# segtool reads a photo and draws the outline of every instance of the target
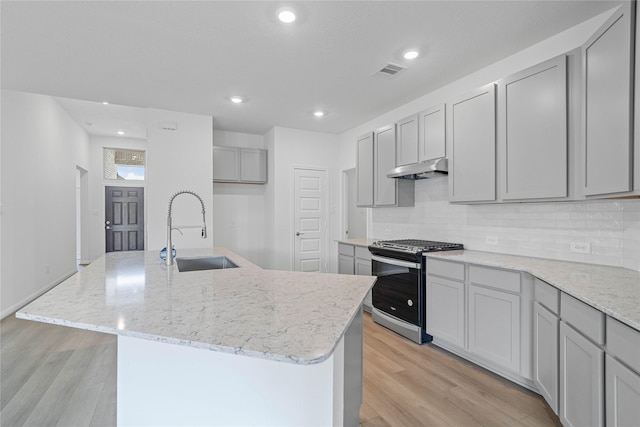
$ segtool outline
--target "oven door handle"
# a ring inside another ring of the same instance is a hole
[[[386,264],[416,269],[420,269],[420,263],[414,263],[402,260],[395,259],[386,257],[382,257],[375,255],[371,256],[372,261],[377,261]]]

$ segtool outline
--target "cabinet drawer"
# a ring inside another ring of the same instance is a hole
[[[593,341],[601,345],[604,344],[605,321],[603,313],[592,307],[565,293],[561,293],[561,303],[560,314],[562,319],[571,325]]]
[[[370,260],[371,258],[371,254],[368,249],[368,247],[365,247],[355,246],[355,255],[356,257],[361,259]]]
[[[614,355],[618,359],[640,374],[640,332],[608,316],[606,323],[607,352]]]
[[[354,247],[353,245],[345,244],[338,244],[338,251],[340,255],[354,256]]]
[[[464,264],[453,262],[439,260],[437,259],[427,258],[427,274],[440,276],[457,280],[464,281]]]
[[[547,308],[552,312],[559,315],[559,311],[560,305],[559,303],[560,299],[560,291],[556,288],[536,278],[535,281],[535,300]]]
[[[520,273],[518,272],[474,266],[469,266],[469,282],[514,293],[520,293]]]

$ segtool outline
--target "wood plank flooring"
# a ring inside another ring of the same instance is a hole
[[[364,402],[361,409],[360,419],[362,427],[395,426],[560,426],[559,421],[539,396],[432,345],[419,346],[371,321],[370,315],[364,315]],[[21,320],[10,315],[0,323],[0,399],[1,403],[0,426],[114,426],[116,422],[116,336]]]

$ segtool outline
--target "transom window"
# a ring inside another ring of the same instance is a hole
[[[112,149],[104,148],[104,178],[111,180],[145,180],[145,151],[117,149]]]

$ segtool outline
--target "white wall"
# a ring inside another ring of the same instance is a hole
[[[89,137],[53,98],[47,96],[2,90],[1,168],[2,198],[2,227],[1,246],[2,260],[1,303],[0,308],[2,317],[6,316],[63,279],[76,271],[76,169],[78,165],[93,174],[89,164]]]
[[[147,250],[159,250],[166,246],[166,236],[168,203],[172,195],[181,190],[195,191],[204,200],[206,211],[206,223],[209,230],[213,222],[213,190],[212,186],[213,174],[213,133],[211,116],[198,115],[161,110],[147,109],[147,184],[145,189],[146,207]],[[173,225],[202,225],[201,205],[195,197],[188,195],[180,195],[174,200],[172,212]],[[214,239],[210,232],[207,239],[200,239],[200,229],[185,229],[182,236],[177,230],[173,232],[173,244],[179,254],[180,248],[190,248],[213,247]],[[158,127],[161,122],[177,122],[177,131],[165,130]]]
[[[604,264],[640,270],[640,202],[630,200],[482,205],[455,205],[448,203],[447,177],[416,181],[416,203],[414,208],[381,208],[369,209],[368,237],[378,239],[412,237],[464,243],[466,248],[494,252]],[[579,47],[585,42],[611,13],[607,12],[566,31],[417,99],[340,135],[340,169],[344,170],[356,166],[356,140],[358,136],[465,93],[476,88]],[[592,254],[580,255],[569,252],[569,242],[591,242]],[[486,245],[486,236],[498,237],[498,245]]]
[[[265,266],[265,185],[250,184],[220,183],[215,182],[213,186],[213,216],[212,233],[216,246],[225,247],[242,256],[260,266]],[[214,145],[265,149],[264,136],[258,135],[214,130],[213,137]],[[271,171],[267,171],[269,176]]]
[[[265,192],[268,201],[265,202],[268,234],[266,247],[269,254],[268,268],[282,270],[293,270],[293,174],[294,167],[305,167],[327,169],[329,178],[329,212],[330,216],[329,271],[333,272],[337,271],[337,260],[334,255],[337,251],[337,244],[333,241],[340,238],[340,217],[338,208],[341,191],[340,186],[341,178],[336,159],[340,150],[337,135],[276,127],[264,137],[270,154],[269,166],[270,179]]]

